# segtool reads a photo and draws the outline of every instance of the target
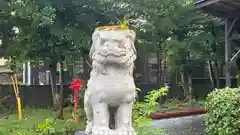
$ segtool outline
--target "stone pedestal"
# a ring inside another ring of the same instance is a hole
[[[75,134],[73,135],[85,135],[84,131],[79,131],[75,132]]]

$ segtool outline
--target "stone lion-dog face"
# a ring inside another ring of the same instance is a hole
[[[133,63],[136,58],[136,50],[134,44],[135,37],[135,33],[129,30],[119,30],[115,31],[105,30],[98,31],[100,30],[96,30],[93,34],[92,39],[93,42],[90,51],[89,55],[90,57],[93,61],[93,67],[95,63],[96,64],[99,64],[107,66],[108,65],[116,65],[121,68],[125,67],[129,67],[133,65]]]

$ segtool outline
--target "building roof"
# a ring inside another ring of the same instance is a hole
[[[14,72],[12,70],[5,66],[0,66],[0,74],[13,74]]]
[[[6,13],[7,6],[7,2],[4,0],[0,0],[0,16],[7,14]]]
[[[196,0],[195,6],[196,4],[197,8],[200,8],[206,12],[211,14],[215,16],[222,17],[232,17],[238,15],[236,14],[240,14],[240,0]]]

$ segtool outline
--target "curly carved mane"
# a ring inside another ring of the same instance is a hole
[[[108,74],[105,67],[112,67],[117,69],[115,70],[122,69],[126,69],[126,73],[128,71],[131,76],[133,71],[134,66],[134,62],[136,58],[136,50],[134,44],[135,37],[135,33],[132,32],[127,30],[121,31],[116,31],[119,33],[115,35],[113,34],[112,36],[111,32],[95,30],[95,31],[92,36],[92,44],[89,55],[92,60],[92,68],[93,66],[92,72],[104,74]],[[118,45],[122,43],[124,43],[121,45],[125,47],[124,51],[119,52],[113,49],[109,49],[108,51],[105,51],[103,45],[103,41],[107,42],[112,39],[118,40],[117,41],[112,43]],[[119,38],[119,35],[121,35],[121,38]]]

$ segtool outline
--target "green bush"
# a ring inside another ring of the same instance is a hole
[[[159,134],[163,135],[167,135],[167,134],[163,129],[159,128],[154,128],[154,129],[151,127],[152,123],[152,119],[145,116],[148,116],[153,113],[157,112],[158,106],[159,108],[159,102],[158,104],[157,99],[161,97],[166,95],[168,90],[168,87],[164,87],[157,90],[153,90],[147,93],[149,94],[145,95],[144,101],[141,101],[143,102],[136,100],[138,101],[134,104],[133,113],[133,125],[137,133],[137,135],[159,135]],[[138,87],[137,91],[140,92],[142,91]]]
[[[54,120],[50,119],[46,119],[45,121],[39,124],[37,124],[37,127],[32,130],[36,131],[38,134],[45,135],[71,135],[77,131],[78,129],[79,131],[79,125],[74,124],[74,120],[73,119],[69,119],[61,126],[64,127],[60,129],[54,128]]]
[[[209,94],[207,98],[206,105],[207,112],[206,117],[205,123],[206,125],[206,131],[207,135],[239,135],[240,133],[240,88],[233,88],[235,89],[230,88],[226,88],[224,89],[218,89]]]

